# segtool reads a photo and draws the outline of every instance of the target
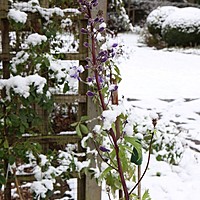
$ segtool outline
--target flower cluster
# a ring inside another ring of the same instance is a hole
[[[89,1],[85,0],[80,0],[80,10],[84,15],[88,22],[87,26],[85,28],[81,28],[81,33],[86,34],[91,42],[89,43],[85,41],[83,45],[87,48],[90,53],[89,57],[86,58],[87,64],[83,67],[92,71],[95,73],[90,73],[90,76],[86,80],[88,85],[94,87],[86,93],[89,96],[94,97],[96,93],[104,88],[109,88],[108,91],[111,92],[116,91],[119,87],[113,83],[112,76],[112,60],[115,56],[117,51],[118,45],[113,38],[109,37],[106,31],[107,30],[105,21],[104,20],[102,12],[98,12],[93,18],[91,10],[98,5],[98,1],[96,0]]]

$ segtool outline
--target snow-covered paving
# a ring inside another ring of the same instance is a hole
[[[128,47],[132,50],[129,60],[125,61],[120,64],[120,68],[122,76],[122,81],[119,88],[119,94],[129,100],[126,103],[140,110],[153,110],[157,112],[162,116],[162,120],[167,120],[175,122],[181,130],[180,137],[184,138],[185,142],[185,150],[181,161],[178,166],[174,166],[170,165],[165,162],[159,162],[152,156],[147,174],[143,180],[142,185],[143,190],[149,189],[152,200],[178,200],[199,199],[200,183],[200,135],[200,63],[200,53],[199,49],[189,49],[183,50],[177,49],[166,50],[168,49],[158,50],[150,48],[138,43],[138,35],[132,34],[122,34],[120,36]],[[145,167],[146,159],[145,156],[143,167]]]

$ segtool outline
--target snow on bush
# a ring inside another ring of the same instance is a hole
[[[32,33],[34,34],[29,35],[26,41],[28,44],[33,46],[40,45],[43,43],[41,42],[46,42],[47,41],[47,37],[45,35],[41,35],[37,33]]]
[[[25,12],[22,12],[18,10],[14,9],[10,9],[8,13],[8,18],[13,20],[17,23],[20,23],[25,24],[27,19],[27,15],[28,16]]]
[[[160,35],[161,33],[162,25],[166,18],[171,14],[179,9],[180,8],[178,8],[174,6],[162,6],[164,7],[159,7],[151,12],[148,16],[146,21],[147,23],[148,29],[151,34],[158,34]]]
[[[167,17],[162,26],[162,33],[163,37],[169,45],[182,45],[199,44],[200,42],[200,9],[191,7],[186,7],[188,8],[183,8],[178,10]]]
[[[159,7],[150,13],[148,17],[146,22],[147,24],[148,30],[158,41],[161,40],[165,41],[169,46],[176,45],[186,46],[193,45],[198,45],[200,42],[200,9],[192,7],[180,8],[179,8],[172,6],[165,6],[163,7]]]
[[[46,83],[46,79],[42,77],[37,74],[33,75],[32,75],[25,77],[19,76],[19,75],[12,77],[8,79],[0,79],[0,89],[2,89],[5,87],[6,87],[6,91],[8,98],[9,100],[10,98],[10,91],[11,89],[17,94],[26,98],[30,95],[30,88],[32,85],[36,87],[36,92],[39,94],[43,92],[43,89]]]

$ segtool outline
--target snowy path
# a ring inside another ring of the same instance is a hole
[[[199,51],[188,54],[176,51],[170,52],[163,50],[154,50],[153,48],[143,47],[145,46],[139,47],[137,43],[138,36],[131,34],[123,34],[122,37],[127,45],[133,49],[130,60],[123,62],[120,67],[123,81],[120,85],[119,90],[120,96],[124,95],[125,98],[134,99],[138,99],[136,100],[127,102],[132,106],[145,109],[152,109],[162,114],[163,118],[176,122],[184,130],[182,134],[183,138],[189,138],[193,140],[197,140],[196,144],[192,140],[187,140],[188,146],[186,146],[183,158],[178,166],[171,166],[164,162],[157,162],[154,156],[152,156],[150,165],[147,176],[143,179],[143,189],[149,189],[151,194],[152,200],[178,200],[199,199],[200,183],[200,153],[193,151],[190,147],[200,150],[200,146],[197,142],[200,141],[200,56]],[[156,176],[158,171],[162,176]]]

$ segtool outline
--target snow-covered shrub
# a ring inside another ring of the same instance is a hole
[[[184,151],[184,146],[179,137],[178,137],[173,133],[167,133],[157,132],[156,137],[155,135],[154,141],[152,146],[153,152],[156,156],[156,159],[159,161],[165,161],[173,165],[177,165],[180,161],[182,157],[182,155]]]
[[[154,136],[152,146],[151,153],[155,155],[157,160],[160,161],[164,161],[169,163],[173,165],[177,165],[180,161],[182,157],[182,155],[184,151],[184,140],[182,140],[180,135],[180,131],[176,124],[167,120],[163,120],[164,119],[159,119],[156,127],[156,133]],[[134,112],[135,117],[133,118],[134,122],[134,130],[135,134],[140,133],[145,137],[142,141],[143,147],[145,151],[148,151],[149,145],[149,141],[151,137],[152,131],[151,124],[150,126],[149,121],[150,117],[146,115],[142,116],[139,116],[135,113]]]
[[[127,14],[122,0],[112,0],[108,2],[108,21],[107,19],[108,28],[115,31],[119,32],[124,31],[132,31],[133,27],[131,23],[128,15]]]
[[[29,141],[24,142],[21,138],[25,136],[29,137],[33,136],[37,136],[42,133],[44,126],[42,126],[44,120],[39,114],[41,110],[49,114],[53,107],[53,103],[52,94],[57,93],[74,92],[72,88],[76,87],[79,74],[84,71],[83,66],[74,67],[74,62],[61,60],[61,53],[73,52],[77,52],[78,48],[78,40],[76,36],[77,31],[79,23],[75,23],[70,20],[72,14],[76,15],[80,12],[76,9],[70,9],[69,15],[67,15],[68,9],[63,9],[53,6],[49,8],[45,8],[41,6],[38,0],[20,1],[15,0],[9,2],[8,19],[9,26],[11,31],[8,33],[10,38],[10,51],[12,57],[9,63],[9,73],[4,71],[1,61],[0,66],[1,70],[0,75],[0,89],[2,92],[0,103],[0,133],[1,138],[0,147],[0,162],[5,164],[8,169],[3,166],[0,170],[0,189],[6,183],[5,170],[9,171],[10,165],[16,166],[13,171],[19,172],[18,165],[23,165],[30,164],[26,156],[27,152],[32,152],[37,161],[42,149],[38,143]],[[40,187],[42,196],[43,198],[49,190],[53,190],[54,181],[54,177],[47,177],[48,174],[42,171],[42,178],[45,180],[39,180],[40,184],[31,185],[33,190],[38,186]],[[36,169],[44,166],[48,173],[53,169],[51,165],[40,166],[35,160]],[[83,168],[77,157],[73,159],[79,165],[76,169],[80,172]],[[36,15],[36,17],[30,19],[30,15]],[[37,191],[33,191],[37,195],[41,192]],[[48,124],[49,118],[44,121]],[[48,127],[45,131],[49,133]],[[76,33],[72,34],[73,30]],[[15,174],[11,171],[12,175]]]
[[[180,46],[196,45],[200,44],[200,9],[191,7],[186,7],[188,8],[183,8],[178,10],[167,17],[162,26],[162,32],[163,38],[170,46],[173,45],[182,45]]]
[[[148,16],[146,21],[149,32],[153,35],[157,34],[161,35],[161,31],[163,22],[165,21],[168,16],[179,9],[180,8],[178,8],[174,6],[162,6],[164,7],[159,7],[151,12]]]

